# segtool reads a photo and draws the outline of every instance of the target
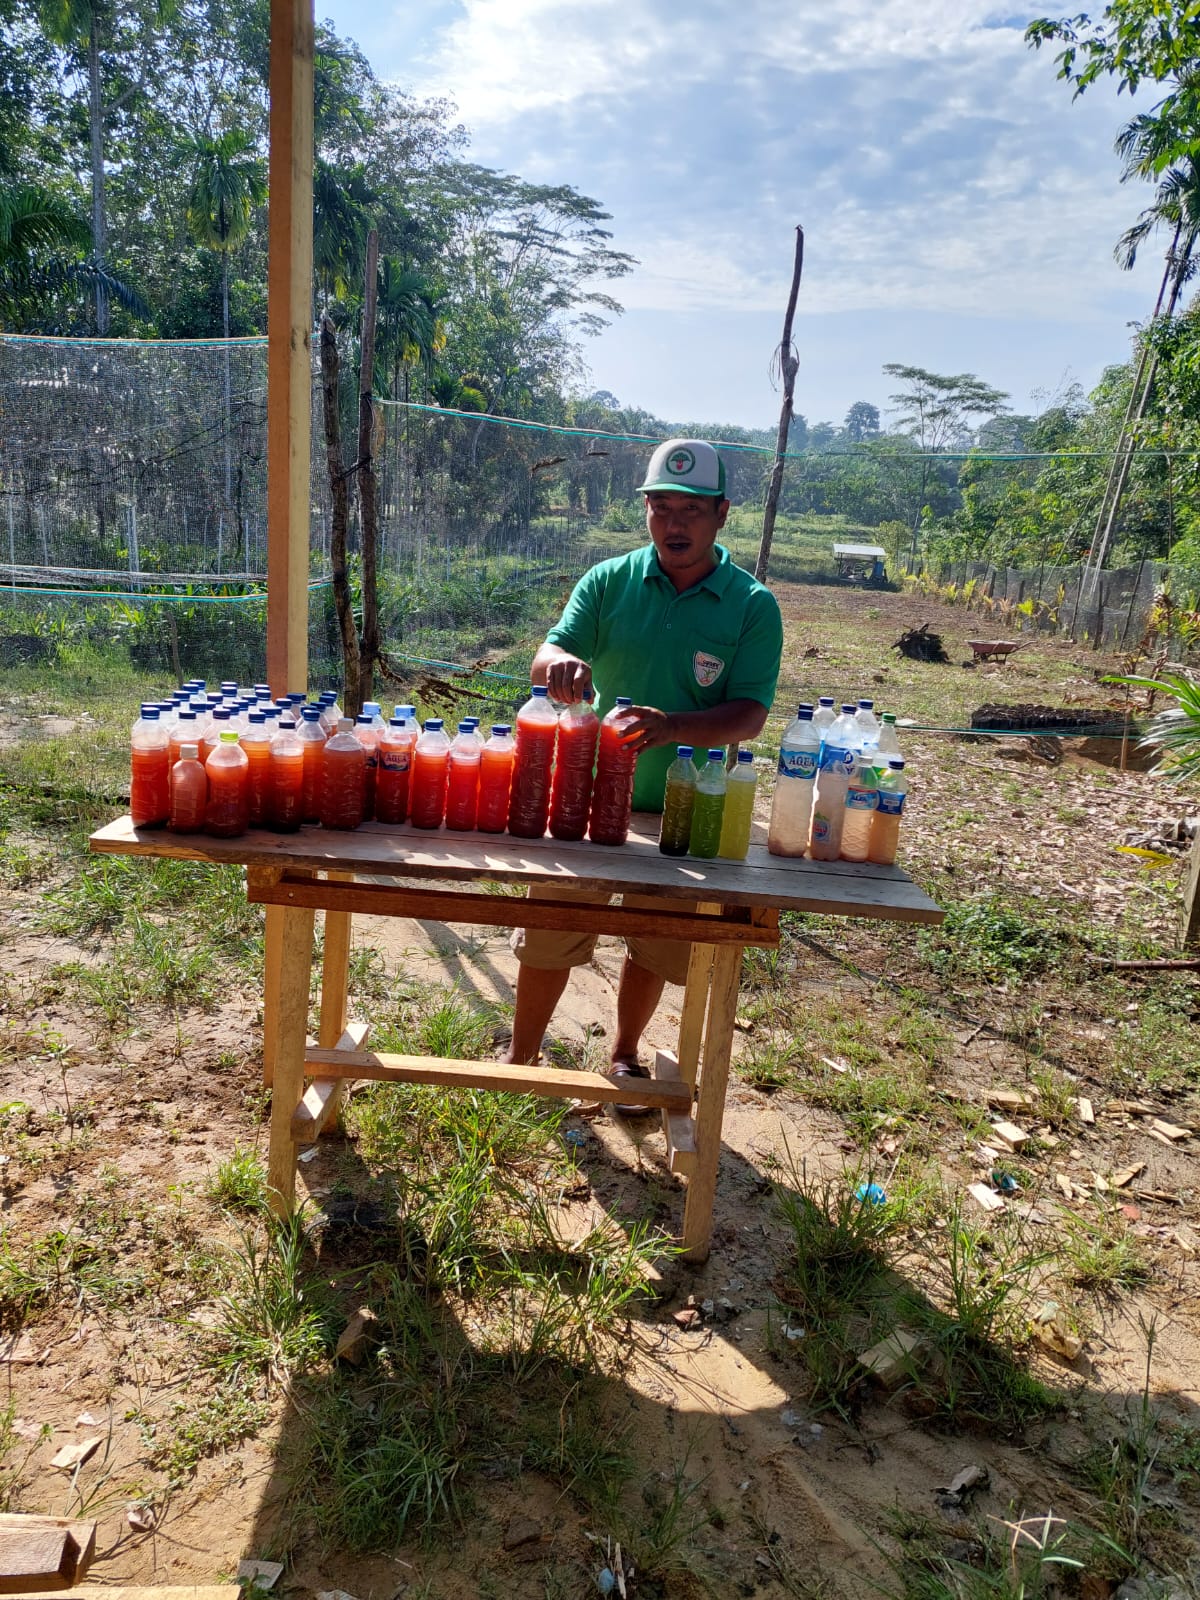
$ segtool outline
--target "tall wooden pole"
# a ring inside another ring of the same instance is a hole
[[[312,272],[313,72],[314,31],[313,0],[271,0],[268,315],[268,524],[267,677],[274,695],[306,690],[310,516]]]
[[[754,575],[761,582],[766,582],[771,552],[777,507],[782,485],[785,459],[793,408],[795,380],[798,368],[798,358],[792,339],[792,329],[803,265],[804,236],[802,227],[797,226],[792,280],[778,353],[783,386],[783,395],[774,461],[765,500],[763,526]]]

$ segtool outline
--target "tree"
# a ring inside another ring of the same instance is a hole
[[[1144,79],[1156,83],[1174,82],[1189,97],[1196,64],[1200,59],[1200,11],[1191,0],[1110,0],[1097,20],[1086,14],[1059,19],[1040,18],[1029,25],[1024,38],[1036,49],[1053,41],[1064,45],[1056,59],[1060,77],[1073,84],[1078,96],[1102,76],[1116,76],[1119,91],[1135,92]]]
[[[857,401],[851,405],[844,420],[843,430],[847,439],[855,443],[861,443],[870,438],[878,437],[880,430],[880,413],[879,408],[865,401]]]
[[[91,240],[88,224],[69,203],[39,185],[0,183],[0,323],[14,331],[34,331],[42,328],[57,297],[66,289],[95,289],[101,279],[105,295],[143,316],[148,311],[138,295],[124,283],[96,267],[93,262],[81,259]]]

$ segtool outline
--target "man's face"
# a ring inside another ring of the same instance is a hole
[[[728,514],[729,501],[715,496],[702,496],[669,491],[653,491],[646,495],[647,527],[662,569],[678,588],[685,588],[705,577],[716,566],[712,548]]]

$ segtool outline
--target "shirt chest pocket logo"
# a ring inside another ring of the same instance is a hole
[[[726,662],[721,658],[703,651],[696,651],[693,658],[693,668],[696,681],[703,688],[711,687],[725,670]]]

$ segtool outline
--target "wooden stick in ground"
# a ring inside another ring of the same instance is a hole
[[[309,908],[284,910],[279,985],[279,1022],[272,1097],[268,1167],[268,1183],[271,1207],[276,1216],[285,1217],[292,1213],[295,1198],[296,1150],[291,1128],[292,1118],[303,1096],[306,1038],[315,912]]]
[[[380,648],[376,565],[378,534],[377,486],[372,449],[374,414],[372,392],[378,276],[379,238],[377,229],[371,229],[367,238],[361,342],[356,480],[360,512],[363,634],[359,645],[360,695],[365,700],[373,697],[375,667]]]
[[[324,932],[320,1013],[318,1040],[321,1047],[334,1048],[346,1029],[349,960],[352,928],[352,913],[326,910],[324,914]],[[345,1085],[339,1081],[334,1097],[334,1103],[325,1120],[325,1128],[336,1127],[340,1116],[340,1106],[345,1096]],[[329,873],[328,878],[352,882],[353,874]]]
[[[765,583],[769,564],[778,502],[782,484],[785,459],[793,408],[795,380],[798,368],[798,356],[792,341],[792,329],[803,265],[804,236],[802,227],[797,226],[792,280],[778,353],[783,384],[783,394],[773,467],[766,494],[762,534],[754,574],[758,581]]]
[[[703,1262],[709,1254],[721,1147],[724,1106],[730,1065],[743,950],[736,946],[724,946],[716,951],[713,964],[708,1017],[695,1118],[696,1165],[688,1186],[684,1210],[683,1256],[691,1262]]]

